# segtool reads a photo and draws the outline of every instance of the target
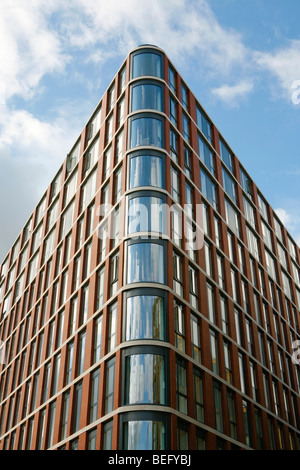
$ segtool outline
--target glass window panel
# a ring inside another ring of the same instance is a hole
[[[165,340],[164,314],[164,298],[153,295],[144,295],[142,296],[134,296],[127,298],[126,307],[126,341],[137,339],[158,339]]]
[[[138,118],[131,121],[131,132],[130,147],[133,148],[137,146],[153,146],[162,147],[162,121],[158,119],[150,117],[141,117],[143,118]]]
[[[146,83],[144,84],[140,84],[132,87],[131,104],[131,111],[136,111],[142,109],[154,109],[162,112],[162,91],[160,86],[152,84]]]
[[[141,186],[146,186],[163,187],[163,162],[162,158],[156,156],[144,155],[133,157],[130,160],[130,169],[129,184],[130,188]]]
[[[157,77],[162,78],[162,60],[160,55],[150,52],[145,52],[134,55],[132,58],[132,79],[141,76],[153,76]]]
[[[166,389],[165,366],[164,356],[156,354],[135,354],[126,357],[126,404],[149,403],[162,404],[166,404]]]
[[[161,421],[130,421],[124,425],[124,450],[164,450],[166,447],[166,435],[165,424]]]
[[[128,246],[127,280],[128,283],[141,282],[153,282],[164,283],[164,248],[162,245],[151,243],[136,243]]]
[[[142,196],[140,197],[134,197],[129,200],[128,209],[128,233],[141,232],[163,232],[163,199],[156,197]]]

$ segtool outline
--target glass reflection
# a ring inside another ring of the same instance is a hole
[[[136,119],[131,122],[131,139],[130,144],[131,148],[142,145],[147,146],[152,146],[162,147],[162,121],[158,119],[146,117]]]
[[[134,296],[127,298],[126,325],[126,341],[137,339],[158,339],[163,340],[165,339],[164,318],[164,305],[162,297],[152,296],[147,296]]]
[[[162,158],[155,156],[142,155],[140,156],[130,158],[130,188],[141,186],[146,186],[163,187],[163,177]]]
[[[153,282],[164,283],[164,250],[162,245],[151,243],[136,243],[128,246],[127,283],[141,282]]]
[[[142,109],[154,109],[162,112],[162,91],[160,86],[152,84],[141,84],[133,87],[132,90],[132,100],[131,105],[132,111],[136,111]]]
[[[136,197],[129,200],[128,209],[128,233],[141,232],[163,232],[163,214],[164,210],[163,203],[162,199],[157,197],[142,196]]]
[[[124,432],[124,446],[125,450],[164,450],[166,446],[165,442],[166,438],[165,433],[165,424],[161,421],[145,421],[130,421],[127,423],[125,423]]]
[[[126,404],[148,403],[157,404],[165,404],[165,371],[164,356],[151,354],[137,354],[126,357]]]
[[[149,52],[145,52],[138,54],[134,55],[132,59],[133,64],[132,71],[132,79],[140,76],[153,76],[161,78],[162,73],[161,60],[161,56],[157,54]]]

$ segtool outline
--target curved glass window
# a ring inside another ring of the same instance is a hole
[[[161,147],[163,146],[162,139],[162,120],[151,117],[141,117],[135,119],[131,121],[131,125],[130,130],[131,131],[130,146],[132,148],[139,146],[154,146]]]
[[[133,86],[131,92],[131,111],[136,111],[142,109],[152,109],[162,111],[162,90],[159,85],[155,85],[151,83],[144,83]]]
[[[163,225],[164,227],[164,206],[162,198],[151,196],[137,196],[129,199],[128,206],[128,233],[143,232],[158,232],[160,233],[164,232]]]
[[[134,421],[129,421],[124,424],[124,450],[164,450],[166,447],[166,435],[165,422],[158,420],[155,421],[151,420],[138,420]]]
[[[127,269],[127,283],[142,282],[153,282],[164,283],[165,278],[164,271],[164,246],[158,243],[143,242],[139,243],[133,243],[128,246]]]
[[[154,76],[162,79],[162,60],[161,55],[151,52],[144,52],[133,55],[132,60],[132,79],[140,76]]]
[[[136,339],[152,339],[165,340],[165,311],[164,298],[156,295],[137,295],[135,296],[127,297],[126,306],[125,340],[128,341]]]
[[[163,162],[162,158],[157,156],[143,155],[139,155],[130,158],[129,178],[129,187],[132,188],[141,186],[145,186],[164,187],[163,180]]]
[[[165,358],[163,355],[155,354],[133,354],[129,356],[126,356],[125,373],[126,380],[125,391],[125,403],[128,404],[166,404],[166,388],[165,365]]]

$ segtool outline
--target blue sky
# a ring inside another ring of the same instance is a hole
[[[144,0],[63,0],[0,0],[0,253],[1,261],[14,241],[87,121],[91,113],[130,50],[140,44],[154,43],[165,51],[274,209],[276,209],[295,240],[300,244],[300,147],[299,143],[300,115],[300,36],[299,28],[300,4],[298,0],[155,0],[149,2]]]

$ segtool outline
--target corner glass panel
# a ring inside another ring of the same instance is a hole
[[[165,361],[164,356],[156,354],[134,354],[126,357],[126,393],[125,400],[126,404],[136,404],[140,403],[147,404],[166,404],[166,389],[165,366]]]
[[[139,146],[154,146],[161,147],[163,146],[162,137],[162,120],[150,117],[141,117],[131,121],[131,126],[130,147],[133,148]]]
[[[166,434],[165,425],[163,421],[140,420],[138,421],[129,421],[126,423],[124,423],[124,450],[164,450],[166,447]]]
[[[163,233],[163,212],[164,214],[163,200],[160,198],[152,196],[140,196],[129,199],[128,206],[128,233],[143,232],[152,232]]]
[[[162,59],[160,55],[155,53],[149,52],[144,52],[133,55],[132,60],[132,79],[141,76],[154,76],[162,79]]]
[[[138,295],[138,296],[127,297],[126,310],[126,330],[125,337],[126,341],[137,339],[154,339],[165,340],[164,298],[153,295]]]
[[[145,186],[164,187],[163,180],[163,159],[157,156],[142,155],[133,157],[130,158],[129,183],[129,187],[132,188],[140,186]]]
[[[127,273],[127,283],[142,282],[153,282],[164,283],[165,276],[164,275],[164,248],[161,244],[147,243],[135,243],[128,246]]]
[[[162,111],[162,90],[160,86],[148,83],[144,83],[132,87],[131,96],[131,111],[135,111],[143,109],[152,109]]]

